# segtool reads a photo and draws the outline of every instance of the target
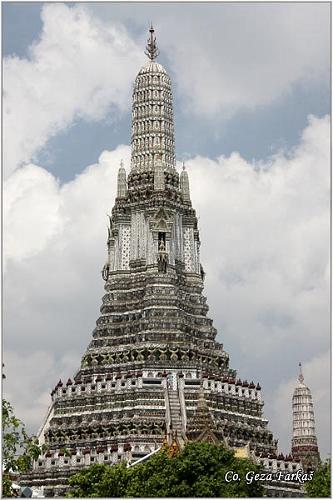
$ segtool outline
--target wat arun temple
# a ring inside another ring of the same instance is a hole
[[[156,61],[158,51],[152,27],[146,50],[147,62],[138,72],[133,88],[131,159],[128,177],[123,164],[119,167],[117,194],[109,221],[106,262],[101,273],[105,283],[105,292],[91,342],[82,357],[80,368],[69,380],[58,382],[51,393],[51,404],[38,436],[40,444],[47,444],[47,450],[35,463],[32,471],[21,478],[21,483],[41,490],[44,496],[63,496],[68,489],[68,478],[83,467],[96,463],[114,464],[124,460],[133,464],[158,451],[163,444],[180,448],[189,441],[222,442],[241,456],[243,451],[268,470],[295,471],[301,467],[300,459],[278,454],[277,445],[264,414],[260,383],[241,379],[230,365],[228,353],[217,339],[217,331],[208,315],[208,304],[203,292],[205,275],[200,259],[200,240],[197,215],[192,205],[189,178],[185,167],[178,173],[176,166],[171,80],[163,66]],[[282,483],[268,489],[268,496],[302,496],[299,486]],[[317,446],[312,438],[312,448]]]

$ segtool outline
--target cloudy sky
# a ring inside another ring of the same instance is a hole
[[[186,160],[190,180],[192,201],[198,213],[202,244],[202,262],[207,274],[205,292],[219,337],[240,377],[262,383],[266,416],[283,452],[289,452],[291,432],[291,396],[298,374],[298,362],[302,360],[305,379],[313,393],[320,450],[324,458],[329,452],[330,413],[329,318],[330,90],[329,85],[329,3],[217,3],[211,4],[15,3],[3,2],[4,157],[4,331],[3,346],[6,377],[4,391],[31,432],[38,430],[50,400],[49,393],[59,379],[73,376],[91,336],[99,311],[103,287],[100,271],[106,257],[106,217],[114,202],[116,173],[122,157],[129,171],[131,92],[134,76],[145,62],[144,49],[149,21],[154,21],[160,52],[159,60],[167,69],[173,82],[177,161]]]

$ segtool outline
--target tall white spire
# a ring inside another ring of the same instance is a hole
[[[293,422],[292,453],[293,457],[299,460],[301,460],[304,468],[314,468],[318,465],[319,459],[319,454],[315,429],[315,424],[314,411],[311,391],[304,382],[304,377],[302,371],[302,366],[299,362],[299,369],[298,384],[294,391],[292,400]]]
[[[165,171],[174,170],[175,160],[174,133],[171,81],[163,66],[155,61],[158,51],[154,35],[154,29],[151,25],[150,36],[146,50],[149,60],[140,70],[134,82],[132,112],[132,145],[131,164],[132,170],[143,171],[153,171],[155,159],[160,157]]]

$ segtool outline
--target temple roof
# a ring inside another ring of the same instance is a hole
[[[217,429],[216,424],[212,416],[207,404],[203,387],[201,386],[199,391],[198,398],[197,406],[194,417],[192,422],[188,425],[186,434],[188,439],[198,442],[209,442],[217,444],[218,443],[224,441],[223,431]]]

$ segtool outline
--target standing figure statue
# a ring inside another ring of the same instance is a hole
[[[166,251],[164,241],[161,239],[159,243],[158,252],[158,268],[159,272],[163,272],[166,273],[167,269],[168,259],[168,255]]]

